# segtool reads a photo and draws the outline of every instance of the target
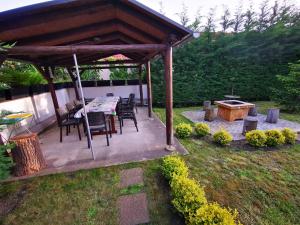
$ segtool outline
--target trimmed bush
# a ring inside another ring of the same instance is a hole
[[[198,209],[207,203],[207,202],[203,188],[194,180],[183,176],[174,175],[172,178],[171,182],[171,186],[172,194],[173,198],[172,203],[177,210],[187,219],[191,216],[196,213],[197,209]]]
[[[180,123],[180,124],[176,126],[175,131],[176,131],[176,135],[180,138],[186,138],[190,136],[192,132],[192,128],[190,124],[184,123]]]
[[[210,132],[210,127],[205,123],[197,123],[195,126],[195,133],[198,135],[196,136],[203,137],[209,134]]]
[[[223,146],[228,145],[233,139],[232,135],[227,131],[224,129],[219,130],[221,131],[216,132],[213,136],[213,140],[214,142]]]
[[[163,175],[169,180],[175,175],[186,177],[188,176],[188,168],[185,163],[180,157],[176,156],[168,156],[164,158],[163,157],[162,163],[162,167],[161,165]]]
[[[265,133],[267,138],[266,143],[267,146],[273,147],[284,144],[285,142],[285,138],[282,133],[278,130],[276,129],[272,129],[274,130],[267,130]]]
[[[297,136],[297,133],[291,129],[289,128],[284,128],[281,132],[282,134],[285,138],[285,143],[290,144],[295,144]]]
[[[265,146],[267,139],[267,137],[264,131],[258,130],[253,130],[246,133],[246,139],[248,143],[252,146],[257,147],[261,147]]]
[[[218,225],[216,224],[223,225],[241,225],[237,218],[238,214],[239,213],[235,210],[233,211],[229,209],[223,208],[217,203],[210,203],[204,205],[197,210],[194,216],[190,217],[189,222],[189,224],[194,225]]]

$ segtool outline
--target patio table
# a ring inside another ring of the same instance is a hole
[[[105,114],[106,115],[110,117],[111,123],[111,132],[113,133],[117,133],[117,131],[115,127],[115,120],[114,116],[116,116],[116,110],[117,104],[120,98],[115,96],[113,97],[97,97],[92,101],[85,106],[87,112],[104,112]],[[84,116],[84,112],[83,108],[81,109],[75,113],[74,117],[77,118],[81,118]]]

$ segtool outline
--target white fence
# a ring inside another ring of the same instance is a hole
[[[30,118],[25,121],[23,121],[20,128],[16,129],[19,132],[25,131],[22,128],[30,125],[32,126],[41,123],[46,120],[54,116],[55,112],[50,92],[39,94],[30,97],[26,97],[13,100],[7,101],[0,103],[0,110],[7,110],[15,112],[25,112],[33,114],[33,118]],[[106,96],[106,93],[114,93],[115,96],[128,97],[130,93],[134,93],[139,100],[140,95],[139,90],[139,85],[129,85],[127,86],[115,86],[93,87],[83,87],[84,94],[86,98],[94,98],[98,96]],[[57,99],[60,107],[65,107],[65,104],[75,99],[75,93],[73,88],[64,89],[56,90]],[[2,136],[6,139],[13,130],[13,127],[9,127],[9,129],[2,132]],[[143,84],[143,95],[144,99],[147,99],[147,86]]]

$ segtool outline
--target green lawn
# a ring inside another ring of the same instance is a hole
[[[268,225],[293,225],[300,224],[300,145],[274,151],[246,151],[235,148],[221,148],[203,140],[190,138],[186,140],[180,140],[191,154],[183,157],[191,170],[191,176],[205,186],[207,197],[210,201],[216,201],[223,205],[238,209],[242,223],[249,225],[255,224]],[[151,218],[151,224],[171,225],[184,224],[182,220],[174,211],[170,203],[170,199],[168,185],[161,175],[159,169],[159,160],[137,163],[66,174],[62,174],[36,178],[25,181],[6,184],[0,186],[0,198],[17,193],[21,188],[25,188],[26,194],[20,205],[0,222],[5,225],[24,224],[32,225],[45,224],[118,224],[116,203],[117,197],[131,190],[119,190],[119,171],[124,168],[140,167],[144,168],[145,185],[136,188],[147,193]],[[181,112],[197,108],[186,108],[174,109],[174,121],[175,125],[181,122],[190,122],[182,116]],[[260,112],[265,112],[266,108],[274,106],[269,102],[258,102]],[[281,114],[282,118],[299,121],[299,115]],[[158,116],[164,120],[164,109],[154,109]]]

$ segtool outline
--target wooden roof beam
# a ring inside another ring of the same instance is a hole
[[[67,46],[17,46],[6,50],[9,56],[16,55],[58,55],[75,54],[98,53],[115,53],[113,52],[120,53],[144,52],[146,53],[165,50],[166,45],[162,44],[131,44],[129,45],[89,45]]]

